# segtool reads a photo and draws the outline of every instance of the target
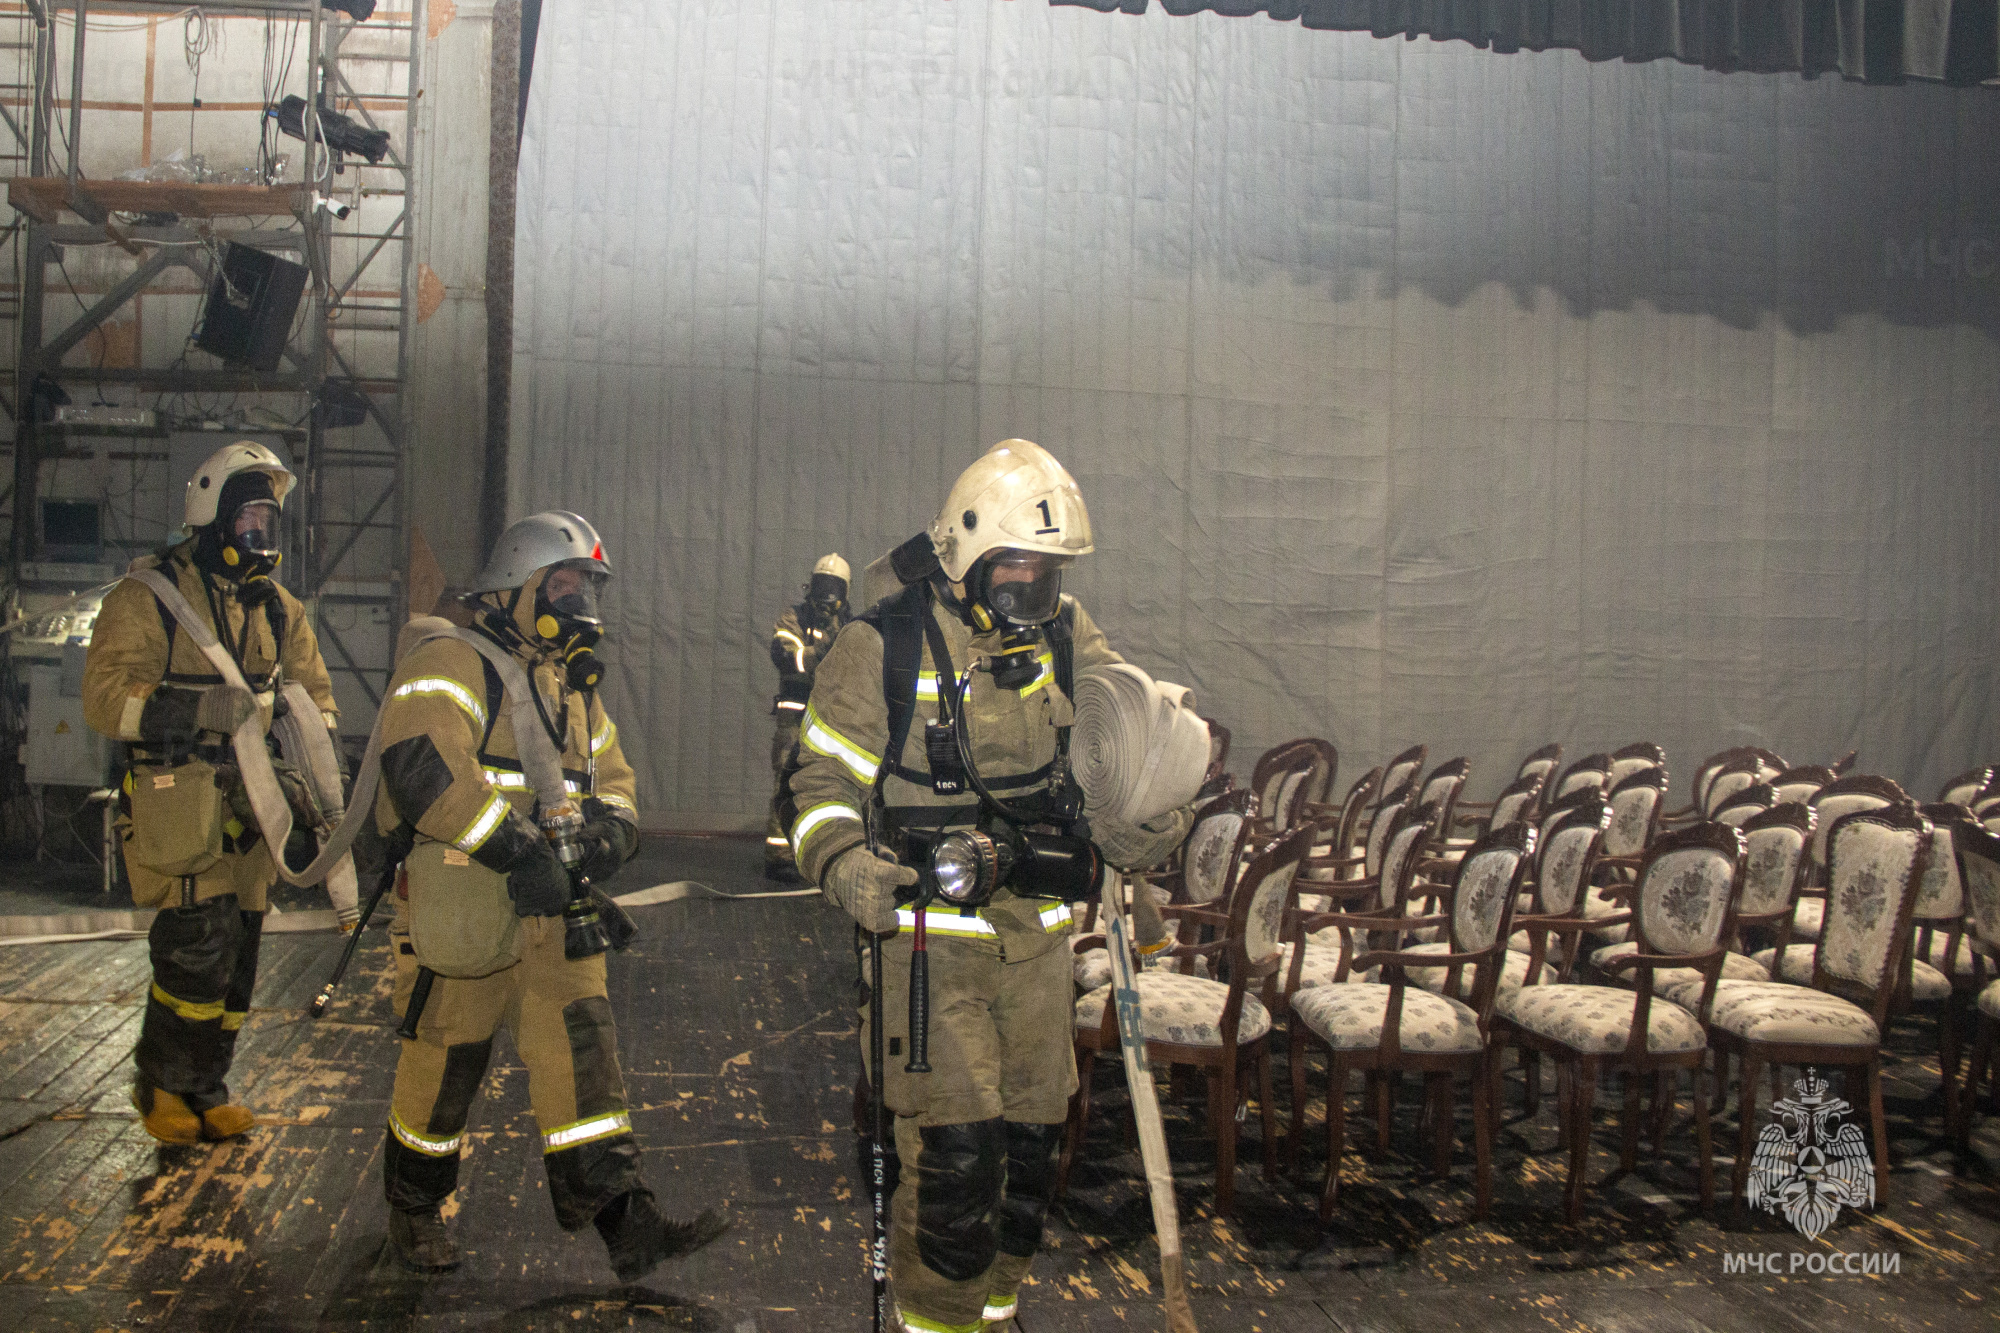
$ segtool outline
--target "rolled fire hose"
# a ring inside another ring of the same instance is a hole
[[[1193,693],[1184,686],[1155,680],[1137,666],[1120,662],[1081,673],[1075,681],[1075,721],[1071,739],[1071,771],[1084,798],[1086,814],[1136,825],[1190,803],[1198,793],[1210,762],[1210,738],[1207,726],[1196,713]]]

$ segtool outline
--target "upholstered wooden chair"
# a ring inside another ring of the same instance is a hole
[[[1938,802],[1965,806],[1969,811],[1975,797],[1982,793],[1993,779],[1995,769],[1989,765],[1969,770],[1947,781],[1941,789]]]
[[[1416,801],[1420,806],[1434,807],[1433,814],[1437,822],[1431,831],[1430,840],[1434,845],[1442,843],[1446,831],[1451,825],[1454,810],[1470,771],[1470,759],[1460,756],[1440,764],[1422,781]]]
[[[1203,797],[1218,795],[1234,786],[1234,780],[1227,770],[1227,762],[1231,744],[1231,730],[1216,719],[1205,717],[1201,719],[1208,728],[1210,739],[1210,760],[1199,792]]]
[[[1607,780],[1612,757],[1607,753],[1596,753],[1576,760],[1561,773],[1554,786],[1554,797],[1559,799],[1570,795],[1585,786],[1592,786],[1602,792],[1608,789]]]
[[[1509,820],[1493,821],[1491,811],[1498,801],[1522,788],[1529,780],[1539,778],[1543,788],[1550,788],[1555,766],[1559,763],[1562,750],[1560,743],[1550,743],[1531,752],[1523,758],[1507,787],[1492,802],[1471,802],[1461,799],[1457,804],[1453,822],[1455,829],[1473,828],[1473,838],[1491,828],[1504,826]]]
[[[1907,987],[1910,915],[1931,845],[1931,827],[1914,805],[1906,801],[1888,807],[1854,810],[1823,830],[1829,877],[1825,934],[1811,949],[1811,983],[1726,981],[1701,992],[1714,996],[1705,1020],[1714,1049],[1739,1061],[1739,1139],[1731,1190],[1741,1198],[1752,1162],[1759,1077],[1767,1066],[1839,1067],[1865,1080],[1872,1136],[1877,1207],[1887,1198],[1888,1151],[1879,1075],[1880,1036]],[[1699,998],[1691,982],[1664,985],[1661,993],[1682,1003]],[[1778,978],[1775,950],[1755,955]]]
[[[1460,803],[1454,822],[1461,829],[1471,827],[1473,836],[1446,839],[1446,848],[1464,848],[1488,831],[1519,821],[1533,821],[1538,800],[1547,779],[1541,773],[1516,778],[1491,802],[1482,804],[1477,812],[1467,815],[1465,803]]]
[[[1396,948],[1408,927],[1405,919],[1415,914],[1409,906],[1423,846],[1436,817],[1435,807],[1406,804],[1390,817],[1378,873],[1330,884],[1294,878],[1290,908],[1296,916],[1330,909],[1379,921],[1380,946]],[[1280,959],[1289,981],[1281,988],[1279,1006],[1298,990],[1331,983],[1339,969],[1343,939],[1330,929],[1301,937],[1288,928]]]
[[[1383,849],[1396,817],[1405,806],[1413,802],[1418,788],[1413,778],[1396,791],[1380,798],[1370,814],[1360,853],[1337,856],[1310,856],[1301,870],[1316,883],[1337,879],[1375,876],[1380,873]]]
[[[1570,1222],[1581,1219],[1592,1109],[1600,1069],[1613,1069],[1625,1076],[1622,1169],[1636,1170],[1642,1083],[1651,1078],[1658,1096],[1672,1098],[1675,1081],[1658,1076],[1684,1069],[1692,1071],[1702,1206],[1713,1199],[1713,1172],[1706,1087],[1701,1072],[1706,1046],[1703,1023],[1730,936],[1744,859],[1742,836],[1736,829],[1711,823],[1660,836],[1647,849],[1631,892],[1630,924],[1638,948],[1612,965],[1615,972],[1636,971],[1634,988],[1574,984],[1533,984],[1497,997],[1494,1026],[1496,1040],[1552,1056],[1558,1064],[1562,1128],[1570,1158],[1565,1211]],[[1694,975],[1703,987],[1687,1008],[1656,994],[1656,974]],[[1657,1143],[1671,1109],[1671,1100],[1656,1103],[1653,1119]]]
[[[1177,945],[1167,952],[1178,957],[1204,956],[1229,978],[1226,982],[1157,969],[1134,974],[1144,1018],[1147,1060],[1202,1069],[1207,1075],[1210,1130],[1217,1150],[1217,1213],[1233,1215],[1238,1109],[1250,1079],[1256,1078],[1267,1177],[1275,1168],[1275,1139],[1268,1043],[1273,1018],[1266,1001],[1274,999],[1290,885],[1310,845],[1314,830],[1306,825],[1254,851],[1239,871],[1220,938],[1201,945]],[[1079,1088],[1072,1100],[1058,1172],[1057,1193],[1062,1193],[1089,1115],[1094,1067],[1099,1054],[1119,1051],[1116,1009],[1108,982],[1080,996],[1075,1005],[1075,1035]],[[1186,914],[1200,909],[1169,907],[1162,915]]]
[[[1689,805],[1663,812],[1663,823],[1697,822],[1709,815],[1713,808],[1708,796],[1709,785],[1722,770],[1747,763],[1752,774],[1761,774],[1761,766],[1756,747],[1738,746],[1710,755],[1697,766],[1691,780]]]
[[[1611,753],[1606,778],[1607,789],[1615,789],[1617,785],[1635,774],[1654,768],[1665,769],[1667,765],[1665,750],[1656,743],[1642,741],[1625,746]]]
[[[1380,791],[1385,794],[1395,792],[1405,783],[1415,778],[1422,768],[1427,758],[1428,748],[1422,744],[1413,746],[1394,756],[1384,764]]]
[[[1252,830],[1248,814],[1251,792],[1237,788],[1212,799],[1199,808],[1179,856],[1179,864],[1165,872],[1127,876],[1128,892],[1140,892],[1143,884],[1165,889],[1171,902],[1200,908],[1227,901]],[[1075,979],[1080,990],[1089,991],[1111,980],[1109,956],[1096,931],[1100,902],[1094,898],[1085,905],[1081,929],[1072,947],[1076,950]],[[1181,922],[1179,944],[1201,943],[1203,931],[1196,921]]]
[[[1810,803],[1820,790],[1837,779],[1832,770],[1822,765],[1806,765],[1784,770],[1768,780],[1776,791],[1778,803],[1798,802]]]
[[[1871,774],[1835,778],[1806,799],[1818,815],[1814,840],[1809,846],[1809,877],[1795,911],[1792,938],[1802,941],[1819,938],[1825,903],[1826,838],[1835,822],[1851,812],[1884,808],[1909,799],[1897,783]],[[1787,784],[1777,784],[1781,797]]]
[[[1283,834],[1303,819],[1306,805],[1323,802],[1338,770],[1338,754],[1331,742],[1316,738],[1299,738],[1272,748],[1257,760],[1251,780],[1254,804],[1252,814],[1267,834]]]
[[[1778,805],[1776,789],[1769,783],[1759,782],[1720,801],[1712,816],[1715,821],[1740,828],[1757,815]]]
[[[1359,874],[1351,865],[1362,818],[1377,793],[1383,770],[1379,767],[1368,771],[1355,781],[1339,804],[1307,805],[1304,816],[1318,822],[1326,832],[1315,844],[1301,875],[1311,879],[1333,879],[1342,877],[1330,863],[1337,862],[1350,865],[1350,877]]]
[[[1959,1121],[1953,1128],[1960,1150],[1968,1150],[1972,1122],[1980,1100],[1981,1086],[2000,1066],[1995,1060],[1996,1045],[2000,1045],[2000,980],[1990,979],[2000,972],[2000,837],[1976,822],[1954,831],[1953,845],[1968,905],[1968,934],[1989,979],[1977,995],[1977,1031],[1972,1045],[1965,1090],[1959,1101]],[[1987,1089],[1987,1101],[2000,1104],[1991,1088]]]
[[[1295,959],[1286,984],[1293,987],[1289,1028],[1293,1115],[1287,1153],[1294,1153],[1302,1129],[1308,1046],[1322,1050],[1329,1062],[1327,1092],[1328,1164],[1318,1212],[1322,1222],[1330,1218],[1338,1195],[1340,1161],[1345,1147],[1345,1088],[1350,1068],[1373,1072],[1379,1140],[1387,1130],[1393,1086],[1386,1075],[1412,1070],[1426,1074],[1435,1139],[1435,1169],[1440,1177],[1448,1173],[1452,1144],[1453,1077],[1463,1073],[1471,1080],[1476,1158],[1475,1216],[1486,1217],[1491,1197],[1491,1144],[1497,1120],[1487,1068],[1488,1029],[1515,901],[1535,837],[1530,827],[1516,822],[1479,840],[1460,862],[1447,898],[1449,910],[1432,922],[1446,931],[1446,951],[1422,953],[1367,946],[1379,918],[1342,913],[1309,914],[1296,924],[1299,931],[1337,929],[1342,937],[1341,966],[1331,984],[1297,990],[1301,967]],[[1405,970],[1412,964],[1470,975],[1467,1002],[1410,985]],[[1379,968],[1380,983],[1354,979]]]
[[[1853,769],[1859,751],[1851,749],[1828,765],[1837,778],[1846,775]]]

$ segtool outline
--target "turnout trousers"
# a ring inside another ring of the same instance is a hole
[[[506,1027],[526,1068],[555,1214],[565,1231],[585,1228],[606,1204],[640,1184],[640,1150],[632,1133],[616,1051],[616,1034],[607,997],[605,956],[570,961],[563,955],[564,925],[560,917],[531,917],[520,920],[521,959],[501,972],[475,979],[436,978],[414,1039],[403,1041],[393,1089],[384,1160],[385,1189],[390,1206],[411,1211],[440,1206],[456,1186],[467,1117],[480,1090],[497,1030]],[[401,919],[391,934],[398,966],[394,1005],[399,1016],[405,1012],[417,969]]]
[[[196,1115],[230,1102],[226,1079],[240,1028],[246,1020],[256,975],[264,912],[243,910],[235,893],[219,893],[196,903],[191,886],[182,905],[160,907],[149,930],[149,950],[153,974],[135,1055],[137,1074],[134,1099],[143,1115],[152,1111],[154,1089],[178,1095]]]
[[[776,705],[771,753],[773,791],[768,808],[765,847],[765,859],[768,866],[791,868],[795,862],[789,838],[790,826],[796,812],[785,786],[785,774],[798,744],[803,705],[789,705],[782,702]]]
[[[985,1320],[1011,1317],[1018,1289],[1038,1248],[1054,1187],[1056,1152],[1077,1078],[1073,1050],[1073,967],[1067,932],[1032,959],[1008,962],[997,940],[930,935],[929,1075],[906,1072],[911,936],[908,928],[884,944],[885,1062],[885,1101],[892,1112],[901,1172],[890,1208],[890,1262],[898,1310],[914,1333],[976,1333]],[[861,1036],[865,1061],[871,1045],[864,1010]]]

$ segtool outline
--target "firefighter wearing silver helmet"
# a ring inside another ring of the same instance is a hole
[[[774,723],[771,756],[774,786],[768,813],[765,852],[765,876],[776,879],[796,878],[788,833],[793,811],[787,787],[787,773],[796,752],[801,718],[811,693],[814,673],[836,634],[849,620],[849,564],[836,552],[821,557],[813,567],[801,601],[778,617],[769,645],[770,657],[779,675],[779,689],[771,704]]]
[[[460,1262],[440,1210],[455,1187],[466,1122],[485,1070],[495,1030],[506,1025],[526,1066],[552,1202],[565,1231],[596,1225],[618,1277],[634,1282],[665,1259],[704,1246],[723,1230],[713,1212],[686,1224],[664,1217],[644,1184],[620,1072],[602,942],[565,948],[572,879],[536,821],[540,805],[523,763],[510,700],[496,670],[473,644],[442,636],[418,643],[398,665],[383,705],[377,825],[386,834],[413,838],[406,866],[407,894],[392,930],[398,972],[394,1003],[405,1014],[424,955],[410,929],[418,911],[451,927],[464,913],[464,936],[516,922],[516,957],[482,976],[438,976],[420,1013],[416,1038],[402,1042],[385,1138],[384,1171],[392,1252],[418,1272],[447,1272]],[[635,782],[596,684],[602,673],[594,651],[603,631],[598,596],[611,571],[595,528],[576,514],[551,510],[510,525],[467,596],[478,634],[516,659],[534,693],[534,714],[558,749],[565,785],[583,813],[581,876],[602,885],[637,851]]]
[[[296,478],[270,448],[240,440],[220,448],[199,467],[184,492],[185,540],[137,562],[169,578],[240,668],[248,689],[229,685],[146,585],[128,578],[106,595],[87,654],[83,687],[85,719],[92,728],[131,747],[116,820],[136,905],[159,909],[148,933],[154,974],[137,1047],[133,1098],[149,1134],[168,1144],[230,1138],[253,1127],[253,1114],[231,1101],[225,1081],[255,979],[263,920],[276,870],[237,773],[230,736],[254,715],[268,728],[277,694],[287,680],[304,684],[330,730],[338,721],[330,679],[302,603],[272,579],[281,561],[278,520]],[[298,811],[302,839],[313,819]]]
[[[819,667],[802,726],[791,839],[801,871],[870,933],[895,936],[883,947],[887,1066],[871,1073],[883,1083],[903,1172],[891,1209],[891,1263],[898,1310],[906,1327],[926,1333],[958,1333],[1009,1320],[1040,1237],[1054,1182],[1055,1152],[1076,1078],[1072,1048],[1071,908],[1030,874],[997,883],[961,907],[933,897],[923,909],[930,957],[931,1073],[905,1072],[904,1034],[920,866],[944,883],[939,851],[957,830],[987,831],[1000,803],[1054,831],[1081,829],[1065,796],[1064,747],[1074,711],[1061,682],[1075,673],[1121,660],[1081,606],[1060,591],[1063,568],[1093,548],[1089,515],[1074,479],[1048,452],[1027,440],[999,442],[959,477],[927,531],[891,557],[903,587],[844,629]],[[1116,842],[1141,864],[1164,857],[1187,827],[1179,814],[1150,830],[1120,828]],[[911,697],[889,698],[885,660],[911,682]],[[867,846],[862,812],[876,801],[881,852]],[[959,676],[977,659],[986,662],[959,695]]]

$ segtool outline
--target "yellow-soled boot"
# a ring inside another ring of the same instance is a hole
[[[210,1108],[201,1114],[202,1137],[212,1141],[228,1139],[244,1133],[256,1125],[255,1116],[246,1108],[231,1103]]]
[[[194,1144],[202,1138],[203,1123],[178,1095],[142,1085],[134,1085],[132,1100],[135,1107],[141,1114],[144,1127],[151,1136],[162,1143],[178,1145]]]

